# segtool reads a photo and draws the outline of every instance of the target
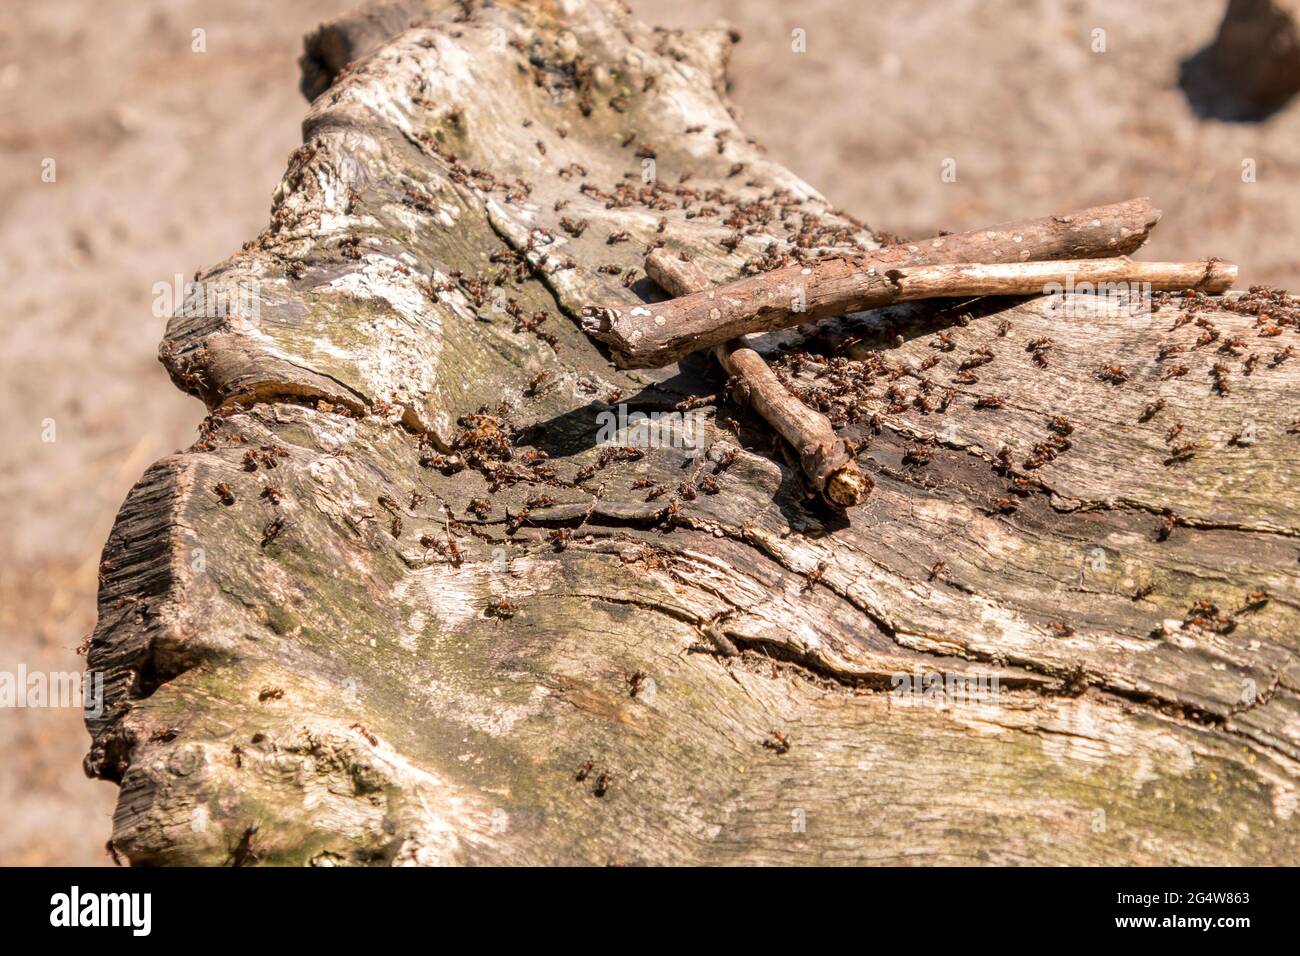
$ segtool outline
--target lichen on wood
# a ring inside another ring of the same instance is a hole
[[[876,487],[863,506],[831,512],[807,488],[799,464],[763,421],[725,399],[725,376],[698,354],[666,369],[619,370],[577,323],[583,304],[662,299],[641,268],[655,243],[688,253],[714,281],[881,247],[878,237],[765,156],[734,123],[722,94],[728,32],[653,32],[609,2],[440,6],[352,62],[313,101],[265,232],[199,281],[253,288],[256,305],[220,317],[185,311],[170,322],[161,355],[174,379],[212,409],[195,446],[152,465],[126,500],[110,537],[89,668],[105,672],[106,713],[92,720],[87,770],[122,787],[111,843],[133,864],[672,863],[1289,863],[1300,849],[1296,796],[1300,717],[1295,301],[1268,293],[1158,297],[1152,308],[1083,295],[901,306],[753,339],[789,391],[830,419]],[[900,674],[998,680],[993,699],[949,705],[898,694]],[[620,408],[658,415],[643,446],[598,445],[600,422]],[[677,441],[667,424],[689,411],[704,419],[699,443]]]

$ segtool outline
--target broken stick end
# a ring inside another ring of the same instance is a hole
[[[868,496],[874,488],[874,481],[858,467],[855,461],[837,471],[827,480],[824,495],[828,502],[840,508],[848,508],[861,504]]]
[[[619,314],[617,309],[597,306],[587,306],[582,309],[580,316],[580,322],[584,331],[598,338],[603,338],[609,335]]]

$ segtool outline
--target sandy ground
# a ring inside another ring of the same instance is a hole
[[[351,6],[351,0],[47,0],[0,8],[0,282],[9,303],[0,321],[0,502],[0,670],[79,671],[75,648],[93,625],[98,554],[122,498],[149,462],[191,442],[202,409],[171,387],[155,358],[164,320],[153,315],[153,285],[223,259],[261,228],[306,107],[297,90],[296,58],[304,31]],[[1164,259],[1220,255],[1241,264],[1243,281],[1300,287],[1300,254],[1288,226],[1300,211],[1299,104],[1255,125],[1200,120],[1177,86],[1178,64],[1214,35],[1222,0],[822,0],[794,5],[768,0],[635,0],[642,18],[668,26],[700,26],[726,18],[744,37],[733,59],[734,96],[748,128],[778,159],[875,227],[910,237],[1147,194],[1166,210],[1147,255]],[[116,789],[83,777],[80,762],[88,741],[75,709],[0,710],[0,864],[103,863]],[[191,51],[194,29],[206,30],[206,52]],[[1242,182],[1242,161],[1254,160],[1257,182]],[[1092,52],[1096,29],[1106,30],[1106,52]],[[45,159],[55,160],[55,182],[41,181]],[[803,31],[806,53],[791,49],[795,30]],[[955,162],[956,181],[944,182],[944,161]]]

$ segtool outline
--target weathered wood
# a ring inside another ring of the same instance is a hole
[[[371,52],[397,33],[427,21],[440,10],[448,7],[453,0],[388,0],[369,4],[350,15],[322,24],[304,38],[304,51],[299,60],[301,75],[300,88],[307,100],[313,100],[330,87],[341,71],[354,61]]]
[[[810,498],[766,422],[719,399],[708,405],[701,453],[670,438],[663,420],[632,453],[596,443],[602,412],[674,412],[715,390],[702,360],[641,373],[613,368],[575,321],[583,303],[655,297],[639,268],[655,242],[688,254],[715,283],[829,255],[873,252],[877,240],[745,140],[720,99],[728,34],[653,33],[608,4],[495,4],[401,33],[346,71],[313,103],[264,235],[200,280],[251,285],[259,305],[222,316],[181,313],[170,323],[162,356],[177,383],[203,397],[214,412],[195,446],[151,466],[125,503],[110,537],[89,666],[105,672],[106,713],[92,721],[87,770],[121,785],[112,841],[131,863],[1292,863],[1300,850],[1295,801],[1300,743],[1300,516],[1295,453],[1297,303],[1268,295],[1166,297],[1155,311],[1095,296],[900,307],[750,341],[788,391],[827,417],[877,484],[864,506],[835,513]],[[999,679],[991,700],[894,693],[912,674]]]
[[[724,370],[737,381],[732,396],[753,408],[789,442],[798,456],[805,474],[814,487],[832,506],[844,508],[860,505],[874,485],[853,459],[847,443],[836,434],[828,419],[792,396],[777,378],[758,352],[745,346],[742,339],[714,346],[713,353]],[[651,251],[646,258],[646,274],[672,296],[681,296],[709,288],[707,276],[693,263],[660,248]]]
[[[768,272],[755,281],[764,290],[790,290],[789,301],[800,300],[803,310],[800,318],[810,320],[807,311],[807,289],[820,286],[823,271],[838,288],[846,274],[874,269],[879,273],[906,266],[983,262],[989,263],[1093,258],[1126,255],[1138,250],[1162,216],[1146,196],[1128,201],[1076,211],[1072,213],[1011,222],[969,232],[937,236],[918,242],[899,243],[873,251],[869,259],[856,255],[850,263],[818,262],[788,266]],[[590,324],[593,332],[600,333],[602,324],[598,314]],[[630,336],[639,329],[633,327],[625,335]]]
[[[1137,295],[1150,291],[1193,290],[1222,293],[1230,288],[1237,275],[1237,267],[1214,260],[1192,263],[1133,262],[1124,258],[1000,264],[966,263],[895,268],[883,271],[874,260],[835,258],[794,270],[776,270],[650,306],[584,308],[583,328],[610,346],[621,365],[628,367],[657,367],[670,364],[697,350],[712,347],[738,336],[781,330],[841,314],[876,309],[921,299],[1048,294],[1048,290],[1123,289]]]

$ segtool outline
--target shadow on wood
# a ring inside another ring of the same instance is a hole
[[[198,279],[203,289],[241,289],[233,309],[186,308],[170,322],[161,355],[175,382],[212,408],[195,445],[150,467],[123,506],[109,540],[89,668],[104,671],[107,711],[92,721],[87,771],[121,785],[112,844],[134,864],[655,863],[1292,863],[1300,849],[1295,810],[1300,731],[1295,302],[1282,294],[1132,298],[1070,295],[948,307],[932,335],[916,329],[936,314],[910,304],[755,339],[786,389],[830,420],[876,485],[863,507],[828,516],[766,423],[725,401],[723,378],[695,359],[682,369],[620,370],[579,329],[585,302],[634,303],[649,247],[686,251],[713,281],[880,247],[875,236],[749,142],[722,99],[730,33],[651,31],[608,2],[456,7],[354,59],[313,102],[263,234]],[[598,416],[632,399],[703,418],[699,448],[686,445],[665,419],[636,440],[597,445]],[[544,424],[571,434],[531,440]]]

